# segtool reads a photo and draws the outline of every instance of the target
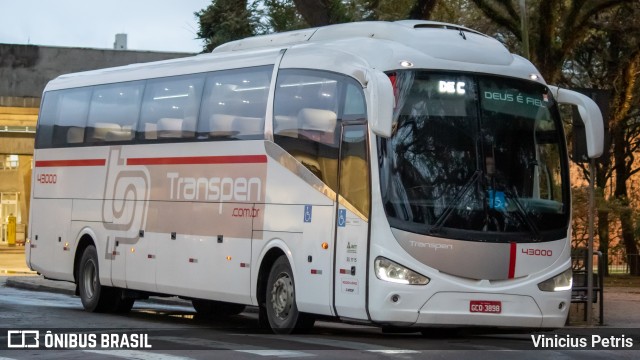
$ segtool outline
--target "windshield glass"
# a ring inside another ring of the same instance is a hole
[[[563,133],[555,103],[544,85],[515,79],[463,74],[402,71],[391,76],[397,91],[394,134],[390,139],[378,139],[381,171],[380,176],[385,210],[392,227],[418,233],[461,239],[487,241],[531,241],[554,240],[566,237],[569,207],[567,168]]]

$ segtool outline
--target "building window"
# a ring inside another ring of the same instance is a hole
[[[4,158],[2,169],[5,170],[14,170],[18,168],[19,160],[19,159],[18,155],[5,155]]]

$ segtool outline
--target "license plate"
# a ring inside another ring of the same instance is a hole
[[[470,303],[470,312],[475,313],[493,313],[500,314],[502,309],[501,301],[479,301],[471,300]]]

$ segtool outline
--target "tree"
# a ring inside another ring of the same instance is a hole
[[[264,33],[266,33],[287,31],[308,28],[308,24],[297,10],[296,6],[292,0],[265,0],[263,3],[264,8],[262,11],[262,20],[265,25]]]
[[[255,17],[253,12],[249,9],[247,0],[214,0],[207,8],[194,13],[199,20],[199,29],[196,37],[203,39],[205,43],[203,51],[210,52],[213,48],[226,42],[243,38],[253,36],[259,23]]]
[[[315,27],[352,21],[354,20],[348,13],[346,10],[345,5],[342,0],[293,0],[297,10],[311,27]]]
[[[409,18],[414,19],[430,19],[435,8],[438,2],[437,0],[416,0],[413,5],[409,13]]]
[[[531,38],[530,60],[536,65],[548,83],[557,83],[561,78],[561,71],[565,62],[580,43],[589,37],[593,19],[600,13],[626,3],[632,3],[637,0],[593,0],[589,1],[575,0],[558,1],[548,0],[529,0],[528,7],[529,23],[531,27],[529,34]],[[470,0],[490,19],[515,36],[518,40],[522,41],[520,14],[518,10],[518,0],[499,1],[495,0]]]
[[[619,220],[621,235],[631,274],[640,275],[640,265],[634,257],[638,252],[638,246],[635,234],[637,209],[633,208],[628,189],[630,179],[640,171],[640,167],[635,158],[639,145],[640,125],[638,121],[640,93],[640,50],[637,45],[640,40],[640,27],[635,20],[640,14],[640,5],[636,3],[623,5],[603,13],[595,20],[591,36],[576,49],[576,54],[567,68],[567,73],[572,75],[569,79],[572,84],[609,90],[612,94],[609,106],[611,114],[605,120],[607,129],[605,155],[597,161],[596,185],[603,190],[609,183],[614,191],[610,195],[615,213]],[[610,210],[601,208],[598,212],[598,232],[600,243],[600,249],[606,256],[609,249],[609,232]]]

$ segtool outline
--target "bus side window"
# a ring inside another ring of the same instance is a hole
[[[205,87],[198,128],[198,139],[218,139],[222,140],[243,139],[263,139],[265,114],[269,87],[272,70],[272,66],[263,66],[254,68],[220,71],[212,73],[208,76]]]
[[[366,119],[366,105],[363,91],[361,86],[354,81],[350,81],[347,85],[345,97],[344,112],[344,116],[343,120],[347,120]]]
[[[59,91],[52,91],[44,94],[43,100],[39,114],[35,142],[35,148],[39,149],[42,148],[48,148],[52,146],[53,129],[59,101]]]
[[[109,85],[96,86],[93,92],[86,130],[88,143],[96,143],[118,141],[127,141],[133,139],[140,109],[140,103],[144,86],[144,82],[138,81]]]
[[[199,75],[180,76],[150,80],[147,83],[142,102],[140,121],[137,125],[138,139],[143,140],[175,139],[179,138],[186,139],[194,137],[204,82],[204,76]]]
[[[367,129],[365,124],[346,127],[343,134],[341,156],[340,187],[339,194],[343,197],[361,213],[365,218],[369,218],[370,208],[370,191],[369,168],[367,158]]]
[[[92,87],[64,90],[59,91],[57,109],[55,116],[53,131],[53,146],[63,146],[69,144],[82,144],[84,139],[84,132],[89,106],[89,102],[92,92]]]
[[[339,194],[343,197],[361,213],[365,218],[369,218],[370,208],[370,195],[369,164],[367,160],[367,127],[364,125],[353,125],[346,127],[342,135],[341,156],[340,187]],[[361,86],[354,80],[350,80],[346,87],[343,121],[366,119],[366,105],[363,91]]]
[[[340,110],[342,94],[341,87],[346,78],[328,72],[305,70],[282,70],[278,77],[275,96],[273,125],[275,142],[295,158],[310,171],[331,188],[336,191],[338,182],[337,175],[339,147],[339,133],[341,117]]]

